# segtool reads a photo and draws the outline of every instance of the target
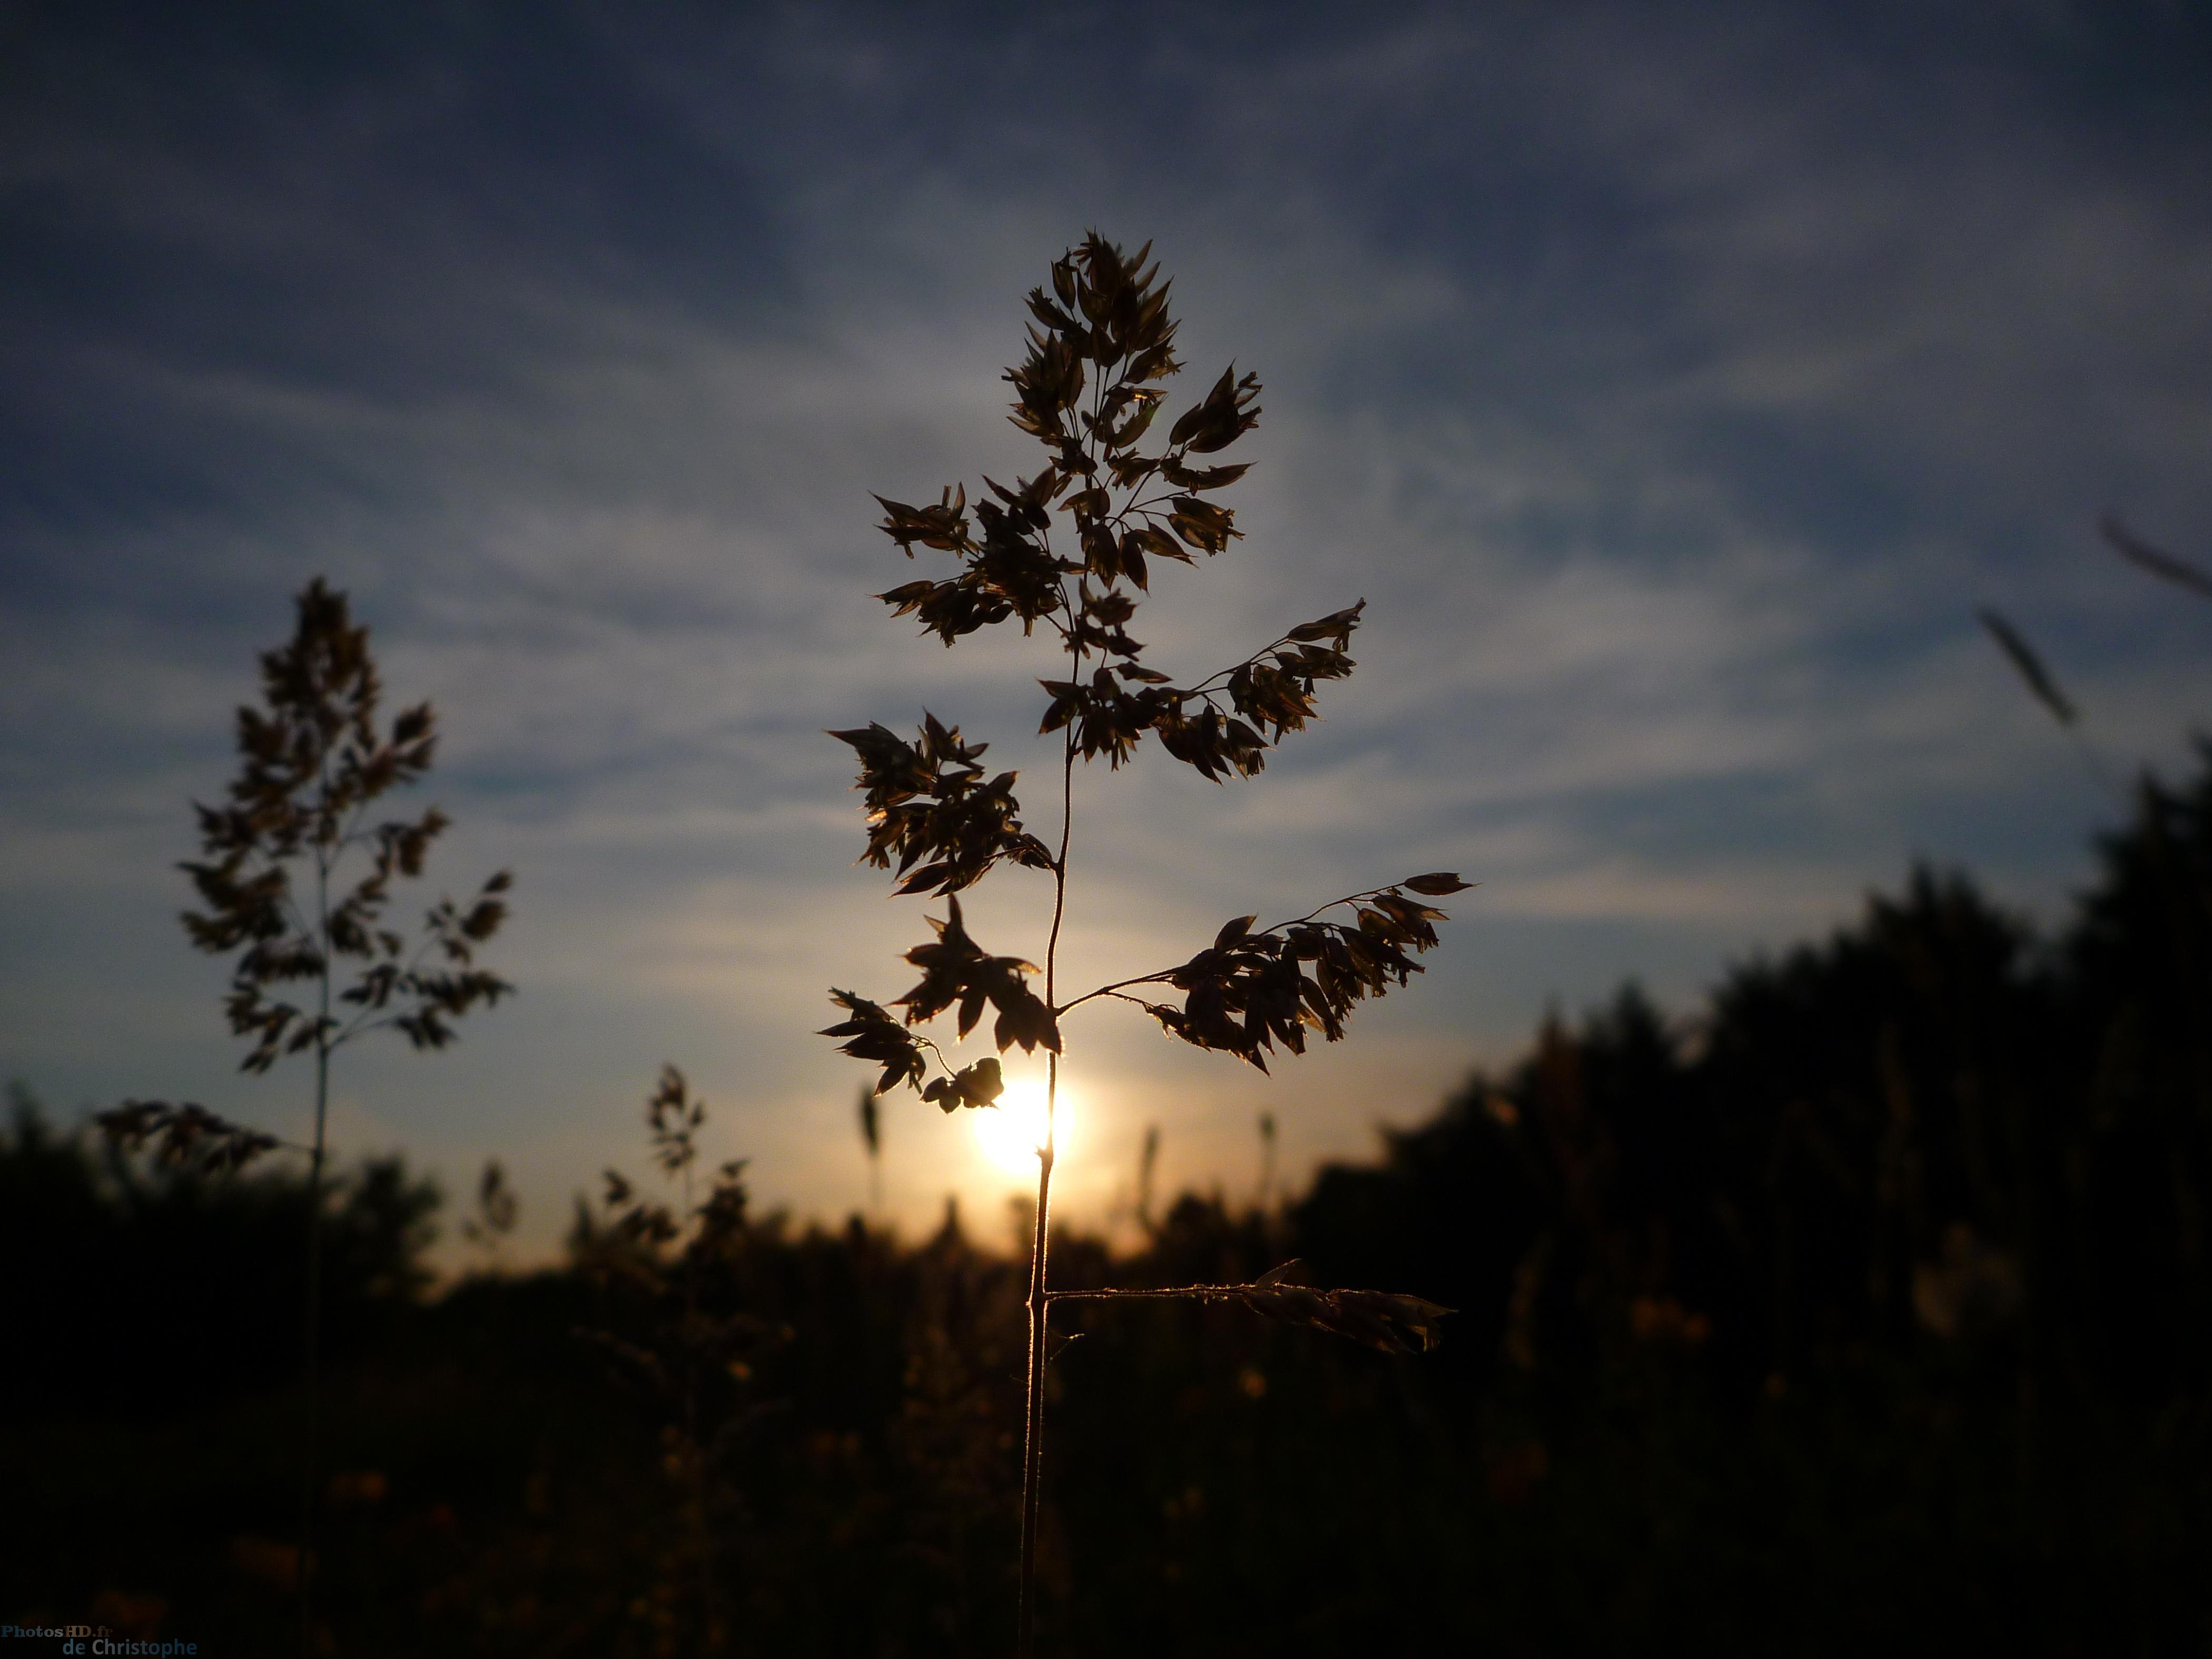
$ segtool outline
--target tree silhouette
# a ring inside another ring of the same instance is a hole
[[[1051,288],[1031,291],[1029,353],[1006,376],[1017,393],[1011,420],[1047,452],[1039,472],[1009,487],[986,479],[972,507],[963,483],[921,507],[880,497],[884,531],[909,559],[918,547],[952,556],[955,574],[905,583],[878,597],[950,646],[981,629],[1018,619],[1025,635],[1044,624],[1067,660],[1063,678],[1048,678],[1040,734],[1063,733],[1059,834],[1051,846],[1024,827],[1012,771],[986,776],[983,744],[927,713],[912,744],[880,724],[831,733],[856,750],[869,827],[864,860],[894,873],[901,893],[944,897],[947,914],[906,957],[921,978],[889,1008],[843,989],[830,994],[848,1017],[823,1033],[879,1069],[878,1092],[904,1083],[945,1110],[993,1107],[1004,1089],[999,1055],[1012,1046],[1046,1054],[1047,1119],[1039,1167],[1028,1299],[1030,1332],[1018,1646],[1033,1650],[1047,1330],[1054,1300],[1127,1296],[1227,1300],[1395,1350],[1426,1349],[1443,1310],[1417,1298],[1292,1285],[1282,1268],[1250,1285],[1054,1292],[1047,1282],[1054,1128],[1065,1015],[1109,1000],[1139,1006],[1175,1037],[1266,1069],[1276,1049],[1303,1054],[1309,1030],[1338,1041],[1354,1004],[1409,981],[1444,915],[1424,902],[1468,885],[1443,872],[1361,890],[1264,928],[1252,914],[1231,919],[1188,961],[1062,999],[1056,968],[1067,898],[1076,762],[1103,758],[1116,769],[1149,734],[1172,757],[1218,782],[1258,775],[1272,747],[1316,716],[1316,689],[1352,672],[1347,648],[1365,601],[1296,627],[1231,665],[1183,682],[1149,665],[1128,629],[1157,567],[1219,554],[1240,536],[1231,509],[1210,498],[1249,469],[1211,461],[1257,424],[1259,381],[1231,368],[1170,425],[1164,447],[1141,447],[1164,405],[1161,384],[1179,371],[1168,291],[1146,245],[1132,258],[1094,233],[1051,266]],[[989,953],[967,933],[957,895],[1005,864],[1049,875],[1054,889],[1042,973],[1028,960]],[[988,1011],[994,1052],[957,1067],[920,1028],[950,1012],[964,1040]]]

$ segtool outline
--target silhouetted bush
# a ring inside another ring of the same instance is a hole
[[[11,1404],[148,1413],[192,1407],[221,1393],[289,1385],[301,1367],[307,1190],[298,1173],[212,1176],[108,1154],[81,1132],[58,1133],[26,1089],[11,1089],[12,1127],[0,1137],[0,1249],[5,1251],[5,1328],[26,1334],[33,1362],[0,1368],[0,1383]],[[387,1338],[393,1313],[430,1284],[422,1257],[433,1238],[438,1191],[395,1158],[366,1160],[326,1195],[325,1271],[330,1336],[337,1352],[360,1353]]]

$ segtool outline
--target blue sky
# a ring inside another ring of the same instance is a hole
[[[866,1194],[852,1109],[860,1072],[817,1036],[830,982],[895,995],[924,909],[863,870],[848,756],[821,731],[935,712],[1031,767],[1039,657],[1008,640],[942,651],[867,597],[908,572],[876,530],[870,490],[906,499],[1033,465],[1002,412],[1027,289],[1085,228],[1155,247],[1173,277],[1191,397],[1231,359],[1267,383],[1232,551],[1164,582],[1145,617],[1157,660],[1194,667],[1364,596],[1358,672],[1259,780],[1220,790],[1155,755],[1079,793],[1071,962],[1101,978],[1179,960],[1232,914],[1291,915],[1346,889],[1441,866],[1474,878],[1425,977],[1272,1082],[1108,1015],[1071,1033],[1079,1118],[1066,1196],[1095,1220],[1125,1195],[1145,1123],[1164,1125],[1167,1177],[1249,1188],[1259,1111],[1277,1114],[1292,1173],[1425,1111],[1474,1062],[1510,1057],[1547,1006],[1583,1006],[1633,975],[1684,1014],[1727,963],[1839,922],[1920,858],[1972,866],[2005,902],[2056,918],[2113,806],[2082,757],[2021,694],[1972,618],[1995,604],[2035,640],[2079,703],[2102,765],[2177,764],[2212,698],[2212,613],[2113,560],[2094,533],[2105,510],[2191,557],[2212,542],[2212,22],[2193,7],[1447,6],[1057,7],[0,7],[0,1066],[62,1107],[175,1096],[296,1129],[306,1078],[242,1079],[216,1006],[225,973],[178,928],[191,800],[221,790],[232,712],[312,575],[349,591],[398,700],[433,699],[447,737],[426,798],[454,815],[431,885],[515,867],[516,917],[495,955],[523,990],[444,1055],[347,1052],[335,1132],[349,1151],[403,1146],[461,1186],[489,1153],[516,1173],[536,1244],[604,1164],[638,1168],[636,1110],[664,1059],[689,1070],[765,1200],[835,1215]],[[908,1100],[889,1115],[887,1208],[917,1224],[957,1190],[991,1228],[1012,1183],[958,1123]],[[1036,889],[1009,875],[969,906],[992,948],[1037,955]]]

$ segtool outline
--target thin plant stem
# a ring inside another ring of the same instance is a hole
[[[1045,1366],[1050,1295],[1048,1286],[1050,1183],[1055,1158],[1058,1054],[1048,1048],[1046,1132],[1039,1153],[1039,1175],[1028,1302],[1029,1343],[1023,1497],[1022,1500],[1017,1651],[1020,1659],[1030,1659],[1034,1648],[1036,1598],[1035,1566],[1041,1500]],[[1046,956],[1046,1003],[1055,1007],[1057,946],[1065,912],[1066,862],[1072,832],[1072,786],[1074,757],[1073,732],[1064,742],[1062,832],[1054,868],[1055,896],[1054,915]]]
[[[1157,1288],[1110,1288],[1050,1292],[1046,1299],[1050,1303],[1074,1301],[1189,1299],[1209,1300],[1242,1300],[1247,1293],[1267,1288],[1252,1283],[1203,1285]]]
[[[330,935],[327,890],[330,863],[322,848],[317,848],[317,912],[320,964],[316,1051],[315,1123],[308,1183],[307,1253],[304,1343],[306,1418],[298,1569],[303,1656],[314,1653],[313,1601],[314,1498],[319,1462],[319,1333],[323,1187],[330,1050]]]
[[[697,1265],[694,1249],[687,1249],[683,1256],[684,1294],[684,1401],[685,1433],[690,1461],[695,1547],[698,1559],[701,1651],[716,1651],[720,1646],[714,1614],[715,1590],[712,1544],[708,1526],[707,1471],[699,1427],[697,1354],[691,1346],[697,1339],[698,1304],[696,1279]],[[693,1173],[689,1146],[682,1175],[685,1225],[696,1225],[696,1213],[693,1206]]]
[[[1036,1600],[1036,1557],[1041,1499],[1043,1421],[1043,1388],[1049,1304],[1046,1279],[1050,1183],[1054,1158],[1051,1127],[1057,1057],[1048,1056],[1048,1138],[1039,1154],[1040,1168],[1028,1310],[1029,1325],[1026,1427],[1020,1553],[1020,1576],[1017,1650],[1020,1659],[1031,1659],[1034,1650]]]

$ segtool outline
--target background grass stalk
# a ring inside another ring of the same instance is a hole
[[[428,703],[403,710],[386,730],[376,719],[382,690],[365,627],[354,624],[346,597],[317,579],[298,595],[293,638],[261,655],[262,705],[237,711],[238,769],[220,806],[195,805],[203,857],[182,865],[204,908],[181,916],[192,944],[207,953],[236,953],[224,1010],[233,1034],[254,1039],[240,1069],[264,1074],[283,1057],[313,1052],[315,1126],[309,1156],[303,1346],[305,1425],[297,1585],[303,1653],[315,1652],[313,1550],[319,1457],[324,1198],[331,1057],[351,1039],[389,1026],[418,1049],[446,1047],[459,1018],[513,991],[510,984],[474,964],[476,951],[503,923],[510,874],[495,873],[465,908],[441,897],[413,941],[386,921],[394,879],[419,877],[429,847],[450,821],[434,806],[416,819],[368,823],[370,806],[391,789],[416,782],[431,769],[437,738]],[[235,1170],[283,1142],[224,1121],[201,1106],[131,1102],[101,1119],[104,1131],[125,1146],[161,1137],[163,1157]],[[366,856],[368,871],[333,902],[331,877],[354,851]],[[334,994],[333,973],[341,957],[362,964],[352,982]],[[301,859],[313,866],[313,901],[294,892]],[[313,981],[312,1008],[288,1000],[292,985]]]

